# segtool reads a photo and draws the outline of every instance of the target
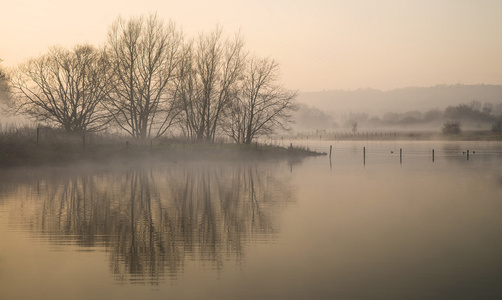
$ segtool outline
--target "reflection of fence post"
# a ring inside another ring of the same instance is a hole
[[[402,148],[400,148],[400,162],[402,165]]]
[[[363,147],[363,164],[365,164],[365,147]]]
[[[37,127],[36,143],[37,147],[39,144],[39,139],[40,127]]]
[[[434,162],[434,149],[432,149],[432,162]]]
[[[329,159],[330,158],[331,160],[332,150],[332,145],[330,145]]]
[[[467,160],[469,160],[469,150],[467,150]]]

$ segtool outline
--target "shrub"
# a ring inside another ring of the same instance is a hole
[[[461,123],[457,121],[446,121],[443,125],[442,130],[443,134],[450,135],[457,135],[461,133]]]
[[[496,122],[492,125],[492,132],[499,133],[501,133],[502,131],[502,120],[500,120]]]

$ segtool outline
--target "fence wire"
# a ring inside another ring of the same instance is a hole
[[[502,158],[502,142],[468,142],[416,141],[323,141],[292,140],[280,139],[278,140],[270,140],[269,143],[279,146],[289,147],[289,146],[306,148],[310,150],[331,155],[331,159],[344,158],[349,159],[353,157],[363,157],[366,159],[386,161],[388,159],[402,159],[435,160],[443,158],[474,159],[475,157],[490,158]]]

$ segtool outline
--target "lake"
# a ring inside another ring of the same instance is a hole
[[[327,152],[332,144],[332,155],[295,160],[249,162],[155,162],[40,168],[0,170],[0,299],[502,299],[502,142],[318,141],[280,141],[285,144],[303,145],[315,150]]]

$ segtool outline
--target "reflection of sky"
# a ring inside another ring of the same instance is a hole
[[[499,298],[502,292],[498,283],[502,278],[502,261],[498,254],[502,249],[502,243],[498,237],[502,229],[502,222],[499,217],[502,210],[502,187],[499,182],[502,158],[500,154],[490,155],[489,163],[485,162],[486,156],[472,156],[470,161],[441,157],[433,164],[427,157],[407,156],[402,165],[396,160],[386,163],[370,161],[363,167],[361,161],[351,165],[334,160],[332,170],[326,158],[316,158],[314,164],[305,164],[293,171],[294,176],[293,185],[302,184],[297,195],[299,204],[303,209],[288,215],[281,233],[284,240],[303,240],[303,248],[290,251],[292,261],[296,261],[295,266],[307,265],[305,272],[317,270],[319,275],[310,287],[320,295],[335,295],[342,299],[452,299]],[[307,229],[304,222],[296,222],[301,219],[313,220]],[[306,199],[316,205],[305,205]],[[317,258],[312,258],[308,253],[316,253]]]

